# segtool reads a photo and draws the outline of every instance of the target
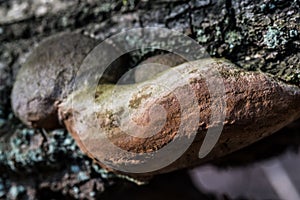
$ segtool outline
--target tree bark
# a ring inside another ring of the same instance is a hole
[[[156,26],[174,29],[188,35],[204,46],[211,57],[222,57],[226,58],[240,67],[249,70],[258,70],[271,74],[280,81],[295,85],[300,86],[300,1],[268,0],[263,1],[237,0],[206,0],[177,1],[162,0],[152,1],[148,0],[100,1],[95,0],[83,1],[76,0],[72,1],[56,0],[49,3],[43,3],[38,0],[28,0],[22,1],[12,0],[10,1],[0,1],[0,132],[1,141],[0,150],[0,169],[1,173],[0,184],[5,188],[0,191],[0,197],[16,199],[21,197],[38,198],[45,194],[59,198],[82,198],[82,196],[93,199],[102,193],[114,179],[107,179],[105,174],[86,157],[82,155],[69,134],[61,130],[57,130],[47,133],[43,130],[28,129],[24,126],[13,116],[10,105],[10,94],[17,72],[35,46],[44,38],[67,30],[81,33],[100,41],[122,30],[135,27],[141,27]],[[148,56],[140,54],[137,59],[142,59]]]

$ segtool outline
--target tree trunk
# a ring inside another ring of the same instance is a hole
[[[240,67],[249,70],[259,70],[273,75],[281,81],[300,86],[300,0],[268,0],[263,1],[253,0],[193,0],[189,1],[173,0],[163,0],[151,1],[145,0],[101,1],[93,0],[83,1],[75,0],[71,1],[55,0],[47,3],[37,0],[28,0],[22,1],[13,0],[9,1],[0,1],[0,136],[0,198],[9,198],[16,199],[29,197],[29,199],[48,197],[76,199],[87,198],[94,199],[114,182],[124,182],[106,173],[80,152],[73,140],[65,130],[51,131],[28,129],[13,116],[10,105],[10,93],[18,70],[33,49],[42,39],[60,32],[69,31],[79,32],[100,41],[125,29],[152,26],[173,29],[188,35],[205,47],[210,56],[226,58]],[[140,55],[140,59],[148,55]]]

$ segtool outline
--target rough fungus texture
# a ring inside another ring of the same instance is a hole
[[[138,165],[145,161],[134,158],[108,148],[108,144],[102,138],[107,137],[111,143],[128,152],[141,153],[153,152],[163,147],[172,141],[178,132],[179,126],[184,126],[185,134],[180,136],[182,140],[187,139],[193,131],[191,124],[182,124],[195,116],[199,115],[199,122],[195,139],[187,151],[177,160],[169,166],[154,172],[138,175],[141,176],[167,172],[183,168],[191,167],[230,153],[257,141],[275,132],[296,119],[300,117],[300,89],[296,86],[292,86],[278,81],[262,72],[247,72],[236,67],[229,62],[222,60],[202,59],[189,63],[185,63],[174,68],[178,72],[185,77],[188,82],[177,80],[172,69],[160,74],[153,79],[136,84],[119,86],[107,85],[99,85],[97,89],[87,88],[74,92],[74,98],[69,98],[59,105],[59,112],[66,126],[79,145],[82,150],[105,167],[99,160],[106,158],[119,165],[130,164]],[[226,102],[225,121],[210,121],[212,110],[217,109],[211,106],[216,99],[212,98],[205,79],[212,70],[217,70],[223,79],[215,79],[224,83],[226,93],[223,97]],[[211,152],[203,159],[198,159],[198,153],[208,129],[217,127],[222,122],[224,126],[221,136]],[[196,98],[198,108],[186,107],[185,115],[178,99],[188,97],[188,88],[192,88]],[[171,91],[164,91],[159,87],[163,84],[167,85],[172,83],[175,89]],[[89,94],[96,91],[95,106],[90,106]],[[71,100],[79,103],[78,107],[70,104]],[[165,113],[160,114],[161,110],[165,110]],[[131,133],[135,133],[134,137]]]
[[[146,80],[152,77],[152,78],[157,74],[166,70],[171,67],[173,67],[183,63],[187,61],[183,58],[177,55],[172,53],[167,53],[169,54],[164,54],[153,56],[145,60],[138,65],[134,72],[135,82],[141,82]]]

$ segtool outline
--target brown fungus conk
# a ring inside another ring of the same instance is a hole
[[[118,166],[140,166],[145,160],[130,155],[126,152],[141,153],[155,152],[171,142],[177,135],[183,119],[188,124],[184,125],[184,133],[179,140],[183,141],[191,137],[190,133],[194,131],[188,120],[194,116],[199,116],[197,127],[196,137],[188,149],[172,164],[153,172],[138,174],[142,176],[168,172],[179,169],[195,166],[213,159],[230,153],[255,142],[277,131],[291,122],[300,117],[300,89],[296,86],[289,85],[276,80],[265,73],[257,72],[248,72],[238,68],[230,62],[223,60],[203,59],[185,63],[157,75],[153,79],[131,85],[100,85],[96,88],[87,88],[73,92],[74,96],[65,100],[59,107],[59,113],[66,126],[83,151],[102,166],[112,169],[101,161],[108,160]],[[225,109],[225,121],[210,122],[211,110],[219,108],[212,108],[212,99],[205,80],[212,70],[217,70],[223,79],[215,79],[223,82],[214,84],[224,84],[225,88],[224,99],[227,105]],[[199,158],[198,153],[209,128],[217,128],[221,122],[224,126],[222,133],[212,151],[205,158]],[[187,88],[191,87],[195,94],[198,108],[193,110],[186,107],[187,111],[183,116],[178,96],[184,98],[189,96]],[[183,84],[176,81],[174,69],[189,81]],[[166,112],[165,119],[161,117],[159,109],[151,114],[151,109],[159,104]],[[159,87],[163,84],[168,86],[168,82],[172,82],[174,90],[162,92]],[[94,89],[97,94],[92,107],[88,96]],[[126,151],[115,150],[110,147],[112,144]],[[132,119],[135,123],[129,123],[128,117]],[[72,106],[71,101],[80,106]],[[125,111],[130,109],[130,116]],[[129,131],[137,133],[133,136]],[[122,120],[125,122],[122,127]],[[138,129],[136,124],[140,125]],[[153,135],[149,134],[154,131]]]
[[[57,110],[57,104],[69,95],[73,89],[73,84],[75,77],[83,74],[78,74],[78,71],[83,61],[88,54],[97,44],[95,40],[77,33],[64,32],[46,39],[39,44],[37,48],[34,49],[28,59],[22,66],[18,73],[11,95],[11,101],[14,112],[21,120],[22,122],[31,127],[39,128],[52,129],[57,128],[61,126],[58,119]],[[119,69],[118,73],[111,70],[101,81],[110,83],[114,82],[116,76],[123,72],[119,65],[124,62],[126,56],[125,55],[112,64],[112,69],[118,68]]]
[[[59,102],[69,94],[71,90],[71,82],[79,67],[82,61],[95,45],[95,41],[94,40],[75,33],[62,33],[49,38],[41,42],[38,47],[34,49],[29,57],[19,71],[11,94],[12,107],[16,115],[27,125],[32,127],[53,128],[59,127],[57,115],[57,109],[55,106],[55,102]]]

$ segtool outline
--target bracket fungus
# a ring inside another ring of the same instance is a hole
[[[11,97],[12,101],[12,107],[16,115],[20,118],[22,122],[29,126],[35,127],[54,128],[59,126],[56,115],[55,101],[60,101],[69,94],[71,89],[70,84],[83,59],[91,50],[95,45],[93,40],[87,37],[84,37],[79,34],[71,33],[64,33],[49,38],[41,42],[37,48],[35,48],[27,60],[23,65],[19,71],[14,85]]]
[[[21,120],[25,124],[32,127],[39,128],[53,129],[61,126],[59,123],[57,116],[57,104],[60,102],[70,94],[72,90],[72,84],[81,64],[81,63],[88,54],[97,44],[95,40],[77,33],[64,32],[48,38],[43,41],[34,49],[29,57],[19,71],[11,94],[12,106],[14,112]],[[118,72],[110,73],[111,77],[107,77],[105,81],[109,82],[122,72],[122,68],[119,68]],[[113,64],[119,66],[124,57]]]
[[[162,173],[194,166],[235,151],[270,135],[300,117],[300,88],[277,80],[266,73],[244,71],[228,61],[220,59],[205,58],[189,62],[178,61],[169,63],[175,67],[164,71],[157,70],[151,79],[146,80],[143,73],[143,68],[139,68],[134,75],[138,83],[123,85],[115,85],[106,81],[93,88],[86,86],[74,91],[61,92],[67,90],[68,84],[72,78],[64,75],[64,69],[51,64],[45,67],[43,58],[48,58],[47,63],[60,61],[70,69],[77,66],[78,61],[72,56],[60,54],[55,57],[49,56],[49,52],[44,50],[37,55],[37,52],[33,53],[20,71],[12,95],[12,102],[14,111],[19,118],[28,125],[47,128],[48,115],[53,114],[53,102],[59,100],[55,114],[56,120],[60,119],[74,138],[81,149],[102,166],[120,173],[125,172],[110,166],[130,166],[134,168],[145,163],[138,155],[145,154],[151,159],[152,153],[164,148],[175,140],[184,141],[192,138],[191,144],[184,147],[180,155],[166,166],[148,172],[138,171],[140,176]],[[216,77],[211,71],[217,71],[221,78],[214,80],[213,85],[223,84],[224,92],[221,97],[226,105],[222,112],[224,119],[211,120],[213,111],[219,109],[219,104],[214,104],[215,100],[207,84],[208,74],[212,74],[209,78]],[[199,153],[206,137],[210,137],[207,132],[211,129],[217,128],[221,124],[223,128],[222,133],[206,157],[199,158]],[[91,48],[93,42],[88,39],[73,42],[82,43],[72,52],[82,59]],[[48,96],[40,95],[37,99],[42,102],[41,106],[32,103],[32,94],[51,88],[54,98],[49,107]],[[34,124],[30,114],[34,112],[36,116],[41,116],[43,123]],[[40,76],[47,73],[50,65],[55,72],[50,76]],[[150,63],[168,64],[165,61],[157,61],[150,59]],[[136,173],[126,169],[125,173],[133,174]],[[112,149],[111,144],[122,150]],[[162,85],[169,85],[168,89],[163,89]],[[61,80],[55,85],[52,80]],[[184,77],[184,82],[177,77]],[[171,55],[167,55],[165,59],[169,59]],[[94,94],[91,101],[90,94]],[[194,97],[191,102],[190,95]],[[181,102],[186,102],[182,107]],[[196,133],[193,138],[191,133]],[[117,65],[122,66],[124,62]],[[35,107],[33,112],[31,106]],[[61,45],[65,45],[66,40]],[[162,157],[161,162],[165,162]],[[40,45],[44,46],[45,42]]]

